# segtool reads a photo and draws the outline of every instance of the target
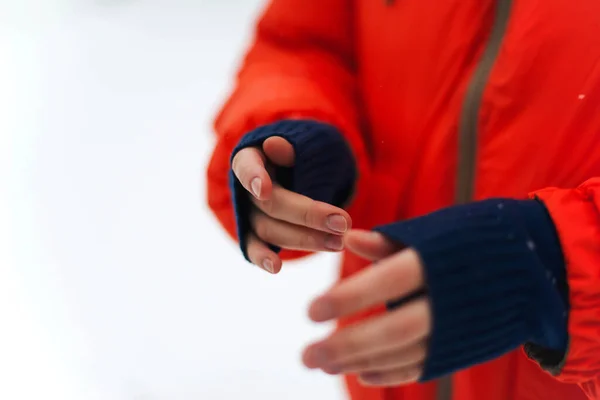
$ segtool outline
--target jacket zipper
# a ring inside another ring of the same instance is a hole
[[[463,204],[473,200],[475,185],[475,171],[477,156],[477,139],[480,109],[485,88],[499,52],[507,27],[513,0],[497,0],[495,16],[489,39],[483,54],[473,74],[464,99],[459,122],[458,155],[455,200],[455,204]],[[438,379],[437,400],[452,400],[452,375]]]
[[[477,150],[477,135],[479,119],[479,115],[483,94],[493,66],[497,58],[507,27],[513,0],[496,0],[496,13],[489,39],[483,54],[476,68],[465,95],[459,122],[458,158],[455,203],[461,204],[471,201],[474,193],[476,156]]]

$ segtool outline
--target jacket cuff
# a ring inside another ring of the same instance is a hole
[[[544,262],[557,250],[543,251],[550,241],[542,232],[553,232],[553,226],[539,203],[530,200],[493,199],[449,208],[416,219],[380,227],[375,229],[399,244],[413,248],[419,253],[423,264],[434,321],[421,381],[430,380],[479,363],[493,359],[527,342],[549,344],[555,347],[566,346],[565,304],[554,284],[558,279],[560,272],[549,275]]]
[[[552,285],[560,297],[564,306],[558,309],[551,309],[547,307],[538,311],[541,322],[543,335],[532,339],[524,345],[524,350],[528,357],[537,362],[545,370],[553,374],[559,369],[567,351],[568,341],[568,313],[569,309],[568,290],[564,257],[556,229],[552,220],[544,204],[537,199],[530,201],[524,201],[520,203],[519,212],[537,246],[536,250],[542,264],[546,271],[546,278]]]
[[[310,120],[284,120],[273,124],[263,126],[246,134],[240,141],[232,152],[231,161],[240,150],[248,147],[261,146],[266,139],[275,136],[284,138],[293,146],[295,153],[295,162],[292,168],[277,167],[275,171],[275,180],[285,188],[315,200],[341,207],[348,201],[352,194],[357,174],[355,161],[350,148],[341,133],[333,126]],[[238,238],[243,255],[248,261],[247,248],[247,235],[251,230],[249,218],[252,205],[249,195],[230,169],[230,185],[236,218]],[[279,252],[279,247],[269,245],[274,251]]]
[[[535,192],[531,195],[543,202],[547,208],[555,224],[565,257],[570,307],[568,318],[569,345],[566,353],[559,362],[549,363],[546,358],[528,351],[529,356],[546,368],[561,382],[572,384],[577,383],[588,392],[600,389],[600,342],[598,334],[600,327],[600,298],[599,294],[600,280],[600,253],[598,244],[600,243],[600,203],[597,196],[600,191],[600,179],[594,178],[575,189],[564,189],[550,188]]]

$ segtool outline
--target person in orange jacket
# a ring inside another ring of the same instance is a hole
[[[309,315],[315,321],[338,321],[338,330],[307,348],[302,357],[307,367],[344,375],[353,400],[469,400],[600,399],[600,2],[595,0],[565,1],[467,0],[455,1],[411,0],[349,1],[271,0],[258,23],[256,36],[238,75],[236,88],[216,119],[217,144],[208,168],[208,202],[224,227],[237,240],[246,259],[275,275],[282,267],[282,260],[301,257],[315,251],[343,251],[341,281],[310,304]]]

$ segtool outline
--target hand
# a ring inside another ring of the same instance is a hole
[[[373,386],[394,386],[415,382],[420,378],[427,351],[427,340],[431,332],[432,318],[428,299],[423,296],[409,302],[390,312],[366,320],[335,332],[327,338],[308,347],[303,354],[303,363],[310,368],[319,368],[330,374],[357,374],[363,384]],[[309,316],[313,321],[324,322],[351,315],[421,291],[424,286],[423,268],[416,252],[412,249],[401,250],[378,233],[352,230],[346,237],[346,247],[353,252],[376,263],[363,271],[337,284],[313,302],[309,310]]]
[[[238,152],[232,162],[232,170],[242,185],[250,194],[254,207],[250,216],[253,233],[249,233],[247,251],[248,257],[253,263],[274,274],[280,271],[282,262],[279,256],[268,247],[267,243],[286,249],[313,251],[340,251],[344,247],[342,236],[351,226],[350,215],[342,209],[322,202],[318,202],[294,192],[287,190],[273,182],[268,172],[275,167],[293,167],[295,157],[292,145],[281,137],[271,137],[264,142],[262,148],[247,148]]]

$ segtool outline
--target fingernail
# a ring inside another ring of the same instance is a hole
[[[326,224],[328,228],[336,232],[342,233],[346,232],[348,228],[348,224],[346,220],[343,216],[339,215],[330,215],[327,219]]]
[[[262,183],[260,178],[254,178],[251,182],[251,187],[253,195],[257,198],[261,197],[260,196]]]
[[[268,258],[264,260],[262,264],[263,269],[273,274],[274,272],[273,262],[269,259]]]
[[[342,250],[344,247],[343,240],[341,236],[328,235],[325,239],[325,247],[331,250],[338,251]]]

